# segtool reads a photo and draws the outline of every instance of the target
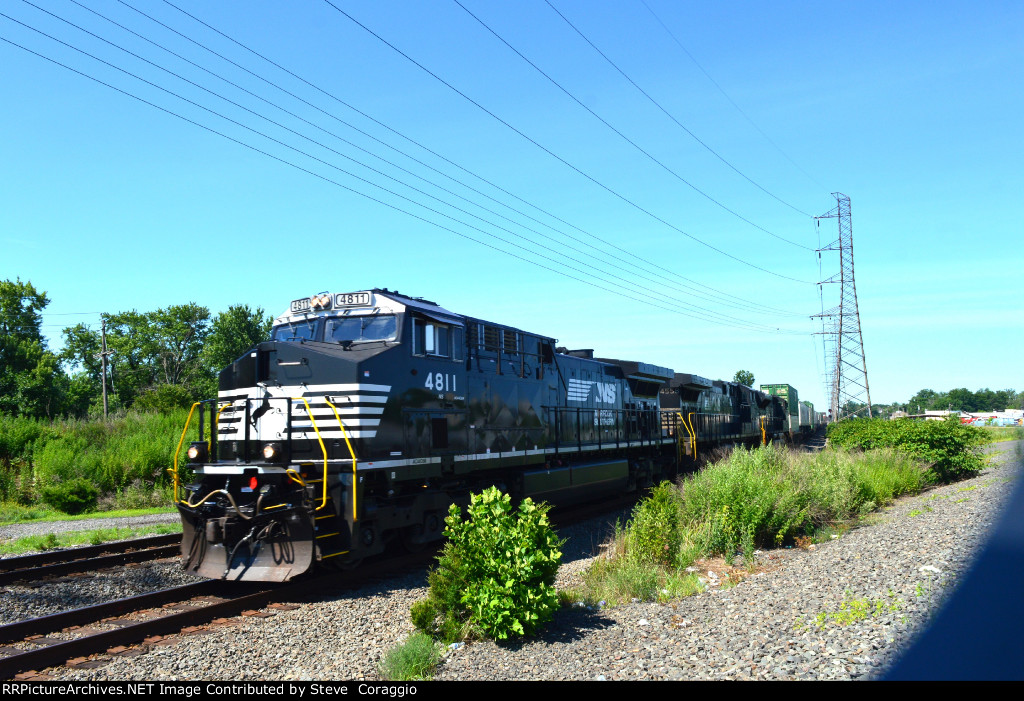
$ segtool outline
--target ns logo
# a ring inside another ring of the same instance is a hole
[[[592,387],[595,392],[595,399],[597,403],[615,404],[616,400],[616,385],[613,383],[603,383],[571,378],[568,384],[567,399],[571,401],[585,401],[589,398]]]

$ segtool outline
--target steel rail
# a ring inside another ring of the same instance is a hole
[[[263,607],[281,593],[278,589],[264,589],[256,592],[174,613],[164,616],[14,654],[0,659],[0,679],[11,679],[16,673],[61,665],[72,659],[102,652],[114,646],[138,643],[148,637],[179,632],[184,627],[206,623],[215,618],[236,615],[245,610]],[[0,637],[6,640],[21,640],[45,630],[49,632],[72,625],[81,625],[109,617],[113,613],[124,613],[161,605],[168,602],[192,597],[223,590],[223,582],[210,580],[118,601],[22,622],[0,627]]]
[[[180,534],[149,539],[145,545],[137,541],[128,541],[124,544],[112,544],[119,547],[96,546],[0,560],[0,585],[16,581],[37,580],[42,578],[119,566],[124,564],[173,557],[179,553]],[[113,553],[90,558],[91,553],[112,551]]]
[[[0,559],[0,572],[29,568],[77,559],[90,558],[105,554],[121,553],[140,548],[147,548],[159,546],[180,544],[182,534],[168,534],[121,541],[116,541],[99,545],[49,551],[34,554]]]

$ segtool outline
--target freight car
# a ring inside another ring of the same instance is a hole
[[[383,289],[340,294],[323,293],[296,300],[274,323],[270,340],[259,344],[220,373],[218,399],[195,404],[188,423],[198,413],[200,435],[186,451],[194,481],[184,485],[173,468],[175,501],[183,520],[182,565],[204,577],[283,582],[314,567],[349,568],[396,540],[412,550],[442,537],[444,517],[450,503],[467,503],[469,494],[495,484],[516,496],[562,504],[643,488],[691,464],[702,444],[766,442],[786,432],[786,405],[781,399],[734,383],[720,382],[638,361],[595,358],[592,351],[558,348],[556,339],[452,312],[434,303]]]

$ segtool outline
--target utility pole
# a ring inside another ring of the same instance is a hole
[[[98,356],[101,360],[102,398],[103,398],[103,412],[104,420],[106,420],[108,415],[108,404],[106,383],[107,373],[108,356],[114,352],[108,351],[106,346],[105,325],[105,318],[101,326],[101,351]]]
[[[827,373],[831,390],[831,411],[835,421],[842,419],[841,408],[851,402],[866,402],[867,416],[872,417],[870,396],[854,275],[853,243],[850,199],[841,193],[832,193],[837,200],[837,206],[827,213],[814,219],[836,218],[838,222],[838,239],[824,248],[818,249],[819,259],[822,251],[840,251],[840,272],[820,282],[819,286],[826,284],[840,284],[839,305],[812,317],[822,319],[828,369]]]

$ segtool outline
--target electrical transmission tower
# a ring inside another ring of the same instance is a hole
[[[821,291],[826,284],[840,284],[838,306],[824,310],[824,295],[822,299],[822,313],[813,317],[822,319],[822,333],[824,340],[828,383],[831,387],[830,406],[831,420],[835,421],[852,416],[866,409],[867,416],[871,417],[872,413],[864,350],[856,292],[854,273],[853,242],[850,199],[841,193],[832,193],[837,200],[837,206],[827,213],[816,218],[820,223],[821,219],[837,218],[838,222],[838,239],[824,248],[818,249],[819,261],[822,251],[840,251],[840,272],[818,283]]]

